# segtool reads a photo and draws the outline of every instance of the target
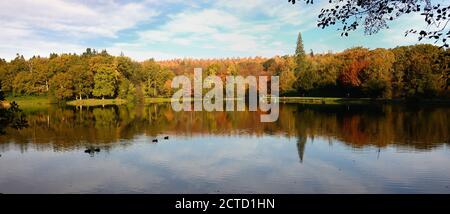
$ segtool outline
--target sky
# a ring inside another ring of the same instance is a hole
[[[425,29],[423,18],[419,15],[408,15],[393,21],[388,28],[374,35],[364,35],[362,29],[352,33],[347,37],[341,37],[336,27],[321,29],[316,27],[318,14],[328,1],[315,1],[314,5],[306,5],[302,2],[293,5],[286,0],[201,0],[194,1],[184,0],[120,0],[1,0],[0,5],[0,57],[9,60],[15,57],[18,52],[28,58],[34,55],[47,56],[51,53],[81,53],[88,47],[100,50],[105,49],[113,55],[123,54],[139,61],[151,58],[159,60],[178,58],[217,58],[258,56],[269,57],[294,53],[298,32],[302,33],[304,45],[307,52],[311,50],[315,53],[334,52],[357,46],[372,48],[387,48],[418,43],[417,36],[404,37],[404,31],[413,28]]]

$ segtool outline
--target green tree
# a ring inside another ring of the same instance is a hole
[[[102,99],[106,96],[107,97],[114,97],[116,92],[118,81],[118,73],[113,67],[105,65],[98,67],[95,73],[94,78],[94,88],[92,94],[97,97],[101,97]]]
[[[319,77],[315,71],[311,69],[306,69],[305,71],[301,72],[298,76],[296,83],[296,87],[299,91],[300,92],[304,94],[309,92],[316,88],[318,83]]]
[[[142,67],[143,76],[144,82],[144,87],[145,95],[152,97],[168,96],[170,92],[170,88],[165,87],[167,82],[173,78],[174,74],[172,71],[166,68],[162,68],[153,60],[148,60],[143,62]]]
[[[125,78],[122,78],[120,81],[118,92],[118,96],[119,98],[128,100],[129,102],[133,102],[137,101],[136,92],[136,88],[132,82]]]
[[[297,42],[297,44],[295,52],[295,60],[297,65],[296,70],[296,72],[297,74],[303,71],[307,68],[306,55],[303,44],[302,36],[300,32],[298,35]]]
[[[294,74],[293,70],[289,69],[285,69],[287,70],[282,70],[280,76],[279,75],[280,85],[280,93],[286,93],[292,91],[293,89],[294,84],[296,80],[295,74]]]
[[[389,82],[379,79],[370,79],[363,83],[362,88],[362,89],[367,96],[377,98],[377,97],[381,97],[390,98],[389,95],[385,95],[389,90]]]
[[[322,96],[332,95],[330,94],[336,95],[337,87],[337,80],[342,69],[341,63],[334,54],[326,54],[322,55],[318,55],[310,60],[312,60],[311,64],[311,69],[315,70],[319,76],[317,84],[318,88],[323,91],[324,94],[319,94]]]
[[[115,62],[117,67],[117,71],[126,78],[130,80],[134,72],[135,67],[134,69],[133,61],[128,57],[122,56],[120,56],[115,58]]]

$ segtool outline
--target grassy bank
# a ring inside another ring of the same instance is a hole
[[[148,97],[144,99],[144,103],[146,104],[159,103],[168,103],[172,102],[172,98],[150,98]],[[189,101],[192,102],[196,100],[204,100],[202,99],[186,98],[185,101]],[[224,101],[232,99],[233,100],[240,100],[236,98],[223,98]],[[181,98],[180,101],[181,103]]]
[[[371,99],[367,98],[339,98],[317,97],[280,97],[278,102],[285,103],[299,103],[320,104],[339,104],[343,103],[358,104],[362,104],[366,103],[375,102],[376,100]],[[145,104],[160,103],[166,103],[171,102],[171,98],[145,98]],[[191,101],[194,101],[193,97],[192,98],[187,100]],[[227,100],[224,97],[224,101]],[[378,102],[381,100],[376,101]]]
[[[39,106],[45,105],[52,104],[47,96],[21,96],[19,97],[6,97],[6,101],[5,104],[8,105],[8,103],[12,102],[13,101],[17,103],[21,108]]]
[[[69,101],[66,103],[67,105],[76,106],[94,106],[113,105],[122,105],[127,103],[127,101],[123,99],[85,99],[81,100],[77,100]]]
[[[279,103],[284,103],[316,104],[369,104],[392,103],[404,103],[408,102],[413,103],[427,103],[450,104],[450,99],[430,99],[416,100],[394,99],[384,99],[362,98],[344,98],[322,97],[279,97]],[[51,102],[47,96],[23,96],[19,97],[7,97],[5,101],[0,104],[4,107],[8,107],[10,102],[15,101],[22,109],[33,108],[43,108],[48,106]],[[115,105],[122,105],[127,103],[127,101],[123,99],[84,99],[82,100],[77,100],[69,101],[65,104],[73,106],[92,106]],[[169,97],[165,98],[162,97],[158,98],[150,98],[148,97],[144,99],[144,104],[165,103],[169,103],[173,100]],[[192,97],[189,101],[195,101]]]
[[[418,100],[396,99],[392,99],[370,98],[349,98],[327,97],[279,97],[279,103],[289,103],[312,104],[331,104],[329,105],[338,104],[380,104],[409,103],[435,103],[450,104],[450,99],[422,99]],[[160,103],[171,103],[171,98],[145,98],[145,104]],[[194,101],[193,97],[190,101]]]

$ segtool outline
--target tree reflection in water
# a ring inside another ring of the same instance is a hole
[[[136,137],[143,135],[155,137],[168,135],[186,137],[201,135],[240,136],[257,136],[271,135],[297,138],[297,146],[300,162],[303,161],[306,143],[308,139],[319,137],[331,140],[337,140],[353,148],[363,148],[369,146],[381,148],[392,145],[403,149],[416,150],[427,150],[444,145],[448,145],[450,141],[450,112],[447,106],[432,106],[378,105],[374,106],[360,105],[315,105],[281,104],[279,121],[272,123],[259,123],[261,112],[175,112],[171,110],[170,104],[155,104],[146,106],[65,107],[67,108],[52,106],[44,109],[33,111],[26,111],[29,127],[19,130],[9,128],[5,135],[0,136],[0,146],[12,142],[19,145],[24,152],[30,145],[43,149],[50,147],[56,151],[79,149],[99,145],[106,151],[115,146],[131,144]]]

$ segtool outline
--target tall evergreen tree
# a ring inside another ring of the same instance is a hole
[[[298,73],[305,70],[306,66],[306,54],[304,49],[302,37],[300,32],[298,35],[297,41],[297,45],[295,53],[295,57],[297,66],[296,69],[296,73]]]

